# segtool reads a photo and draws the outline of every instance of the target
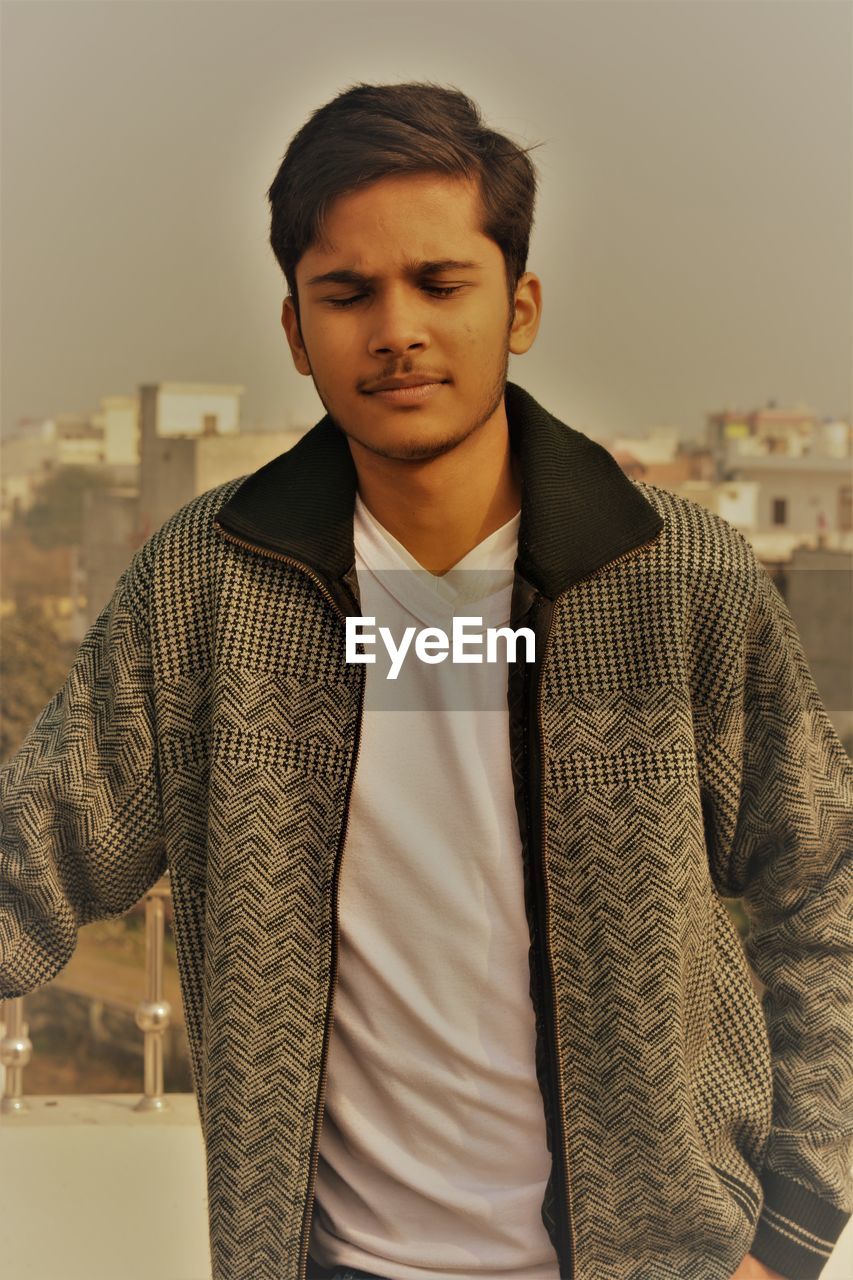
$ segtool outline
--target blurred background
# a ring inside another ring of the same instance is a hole
[[[574,2],[255,3],[251,0],[5,1],[2,6],[2,307],[0,670],[0,752],[7,759],[64,678],[75,651],[135,550],[177,507],[216,483],[251,472],[289,446],[324,413],[310,381],[294,372],[279,323],[283,281],[268,245],[267,189],[291,137],[312,111],[352,83],[425,79],[461,88],[478,102],[488,123],[535,150],[541,190],[528,267],[542,277],[545,314],[534,350],[510,361],[510,376],[565,422],[604,444],[628,474],[683,494],[721,514],[749,538],[789,604],[827,711],[850,752],[853,748],[851,387],[853,240],[850,4],[787,0],[597,0]],[[133,1016],[145,989],[142,904],[124,919],[84,927],[73,961],[26,1004],[34,1053],[25,1073],[26,1093],[111,1093],[141,1089],[142,1038]],[[173,1014],[166,1045],[166,1090],[191,1089],[173,943],[167,926],[165,983]],[[741,908],[727,904],[742,931]]]

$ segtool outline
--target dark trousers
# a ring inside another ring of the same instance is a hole
[[[331,1280],[384,1280],[386,1278],[352,1267],[345,1266],[338,1269],[331,1274]]]

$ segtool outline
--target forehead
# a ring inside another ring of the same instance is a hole
[[[487,245],[500,257],[500,249],[481,232],[482,208],[478,185],[471,179],[428,174],[386,177],[335,199],[327,210],[322,240],[308,248],[299,263],[302,272],[315,273],[341,264],[363,270],[405,260],[481,257]]]

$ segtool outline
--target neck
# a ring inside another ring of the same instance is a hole
[[[359,495],[372,515],[396,538],[423,567],[436,576],[444,575],[478,544],[518,513],[521,505],[521,486],[517,462],[510,450],[508,425],[503,405],[500,412],[449,452],[425,461],[392,460],[376,454],[350,439],[350,446],[357,473]]]

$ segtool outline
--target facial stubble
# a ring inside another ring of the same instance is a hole
[[[442,456],[460,445],[491,419],[503,401],[507,379],[510,350],[510,337],[514,315],[511,309],[508,327],[504,331],[504,342],[501,362],[483,405],[476,413],[473,421],[461,430],[437,442],[425,442],[411,441],[395,447],[381,446],[374,442],[362,439],[336,418],[324,396],[311,367],[306,348],[305,352],[316,391],[332,423],[348,438],[378,456],[399,461],[421,462]]]

